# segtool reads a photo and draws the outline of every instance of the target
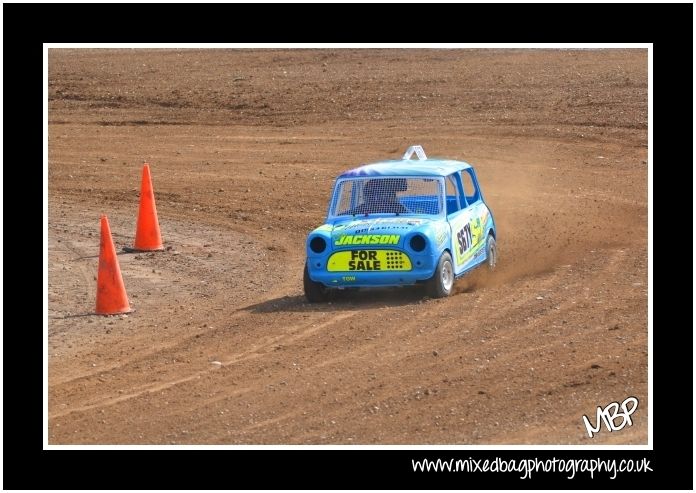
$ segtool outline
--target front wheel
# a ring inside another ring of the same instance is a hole
[[[454,284],[454,273],[452,260],[451,256],[448,252],[444,252],[441,256],[439,260],[433,276],[428,282],[427,286],[429,294],[434,298],[442,298],[450,295]]]
[[[305,295],[308,301],[312,303],[320,302],[324,302],[328,300],[328,289],[321,283],[311,280],[308,270],[307,264],[305,264],[303,282]]]

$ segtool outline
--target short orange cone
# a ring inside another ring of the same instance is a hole
[[[96,313],[102,315],[110,315],[131,312],[130,308],[113,242],[107,217],[103,214],[101,217],[101,232],[99,262],[97,284]]]
[[[163,246],[158,221],[150,172],[149,164],[145,163],[143,169],[139,211],[137,222],[134,247],[130,250],[139,251],[152,251],[163,250]]]

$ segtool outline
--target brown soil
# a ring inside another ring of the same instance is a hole
[[[49,444],[647,444],[647,54],[646,50],[95,50],[49,50],[48,332]],[[473,164],[498,224],[500,264],[496,276],[459,280],[456,295],[442,300],[427,299],[419,289],[361,291],[326,304],[307,305],[302,294],[304,239],[309,231],[322,223],[333,179],[341,171],[369,161],[399,157],[409,144],[422,144],[428,154],[465,160]],[[141,165],[150,162],[163,238],[170,251],[118,256],[134,314],[113,317],[94,316],[100,213],[108,214],[117,248],[133,244]],[[632,395],[641,400],[630,427],[588,438],[581,416]]]

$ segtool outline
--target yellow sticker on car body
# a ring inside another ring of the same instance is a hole
[[[380,244],[395,245],[399,243],[400,235],[388,234],[358,234],[356,235],[342,235],[334,242],[335,246],[356,245],[373,245]]]
[[[351,250],[338,252],[331,255],[327,264],[327,270],[331,272],[370,271],[409,271],[413,269],[409,258],[405,253],[395,250]]]

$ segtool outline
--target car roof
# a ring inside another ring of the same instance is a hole
[[[423,160],[391,160],[362,165],[362,166],[349,170],[341,174],[338,178],[351,178],[369,176],[373,177],[378,176],[447,176],[453,173],[466,169],[473,168],[467,162],[444,159],[432,158]]]

